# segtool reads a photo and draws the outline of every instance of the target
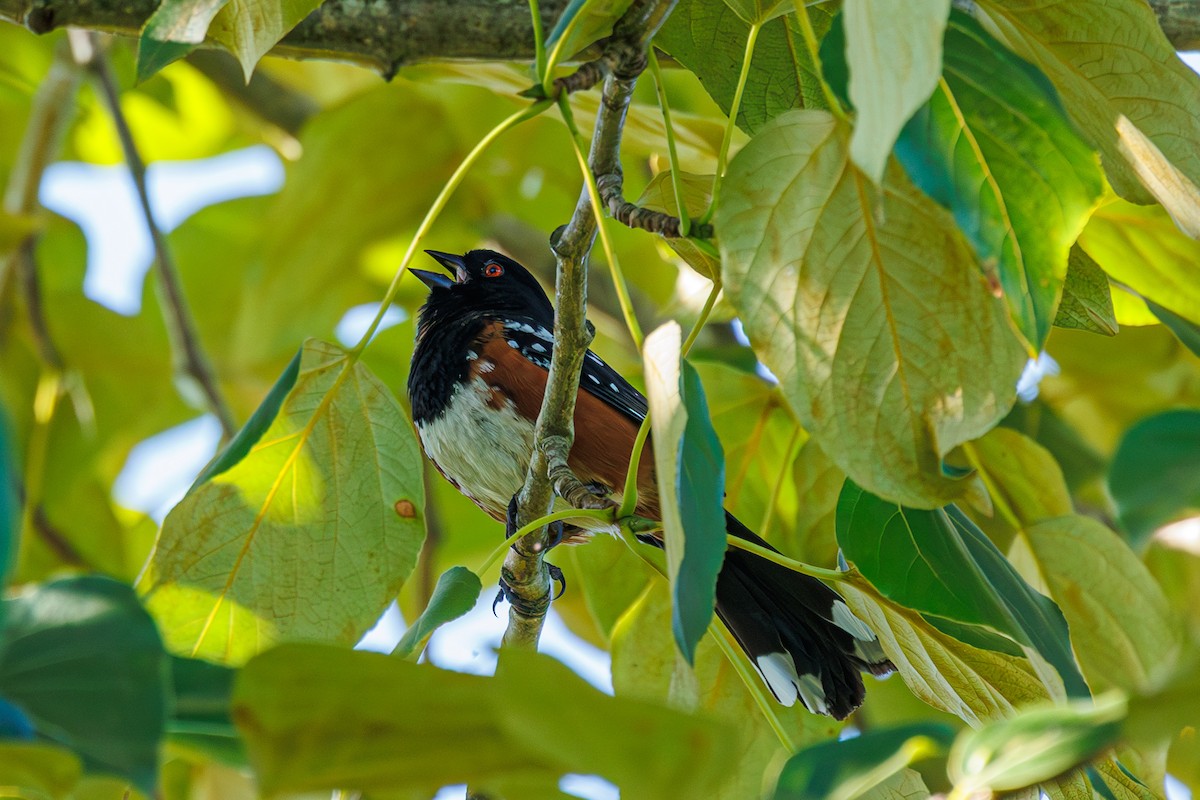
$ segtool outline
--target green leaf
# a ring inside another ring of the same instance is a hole
[[[1170,162],[1158,147],[1135,125],[1124,115],[1117,118],[1116,126],[1120,140],[1121,151],[1145,187],[1170,215],[1178,228],[1193,239],[1200,239],[1200,188]]]
[[[418,657],[428,637],[440,626],[464,615],[473,608],[482,590],[481,579],[467,567],[455,566],[440,576],[426,607],[419,617],[410,625],[393,651],[393,655],[406,658]]]
[[[792,11],[793,7],[790,0],[724,0],[725,4],[734,11],[744,21],[749,24],[762,23]]]
[[[1196,263],[1200,263],[1200,243],[1182,233],[1160,206],[1138,206],[1122,200],[1116,200],[1097,209],[1080,237],[1079,243],[1107,274],[1145,298],[1193,322],[1200,323],[1200,283],[1195,278]]]
[[[212,20],[208,32],[210,37],[222,45],[239,59],[247,83],[261,58],[300,22],[320,5],[323,0],[227,0]]]
[[[780,380],[780,388],[805,427],[837,465],[863,487],[912,506],[939,506],[964,491],[962,481],[949,477],[941,459],[952,447],[986,432],[1010,407],[1024,358],[1001,305],[988,292],[965,242],[954,231],[950,217],[893,170],[886,178],[878,198],[869,198],[870,181],[848,161],[848,130],[824,111],[799,111],[777,118],[733,159],[717,217],[727,297],[741,316],[755,351]]]
[[[1054,667],[1071,697],[1090,695],[1072,655],[1066,622],[1056,604],[1030,587],[981,531],[955,507],[930,511],[908,509],[879,499],[847,481],[838,507],[838,540],[846,556],[883,595],[912,609],[966,623],[991,627],[1040,655]]]
[[[304,349],[300,348],[296,353],[263,400],[244,425],[230,441],[228,445],[210,462],[195,480],[190,488],[194,489],[232,468],[244,460],[274,422],[284,402],[296,384]]]
[[[706,0],[681,0],[654,39],[654,44],[667,52],[697,76],[704,88],[727,116],[730,110],[746,48],[749,25],[725,4]],[[825,106],[818,71],[814,68],[795,16],[789,15],[765,22],[758,36],[737,120],[740,129],[753,134],[779,114],[794,108]],[[822,36],[829,29],[831,14],[818,7],[809,7],[808,12],[817,36]]]
[[[624,14],[633,0],[570,0],[547,39],[545,45],[547,52],[547,75],[559,64],[583,50],[596,41],[611,34],[614,23]]]
[[[1194,649],[1181,663],[1178,668],[1159,678],[1157,684],[1140,695],[1130,699],[1128,718],[1125,722],[1125,733],[1136,742],[1160,742],[1164,734],[1173,735],[1183,729],[1194,726],[1200,712],[1200,656]]]
[[[81,777],[82,766],[78,757],[68,750],[50,744],[7,741],[0,741],[0,771],[6,796],[8,791],[16,790],[16,797],[38,800],[49,798],[56,800],[68,800]]]
[[[1142,204],[1153,199],[1138,179],[1136,171],[1123,154],[1117,122],[1124,115],[1163,152],[1168,161],[1195,183],[1200,176],[1200,78],[1180,60],[1161,30],[1149,5],[1139,0],[1067,0],[1050,4],[1037,0],[983,0],[975,7],[985,25],[1012,51],[1041,70],[1054,83],[1071,118],[1084,136],[1100,151],[1106,175],[1120,196]]]
[[[981,793],[1014,791],[1050,779],[1088,761],[1115,742],[1126,710],[1124,698],[1111,697],[1101,701],[1030,709],[1011,719],[994,722],[980,729],[967,732],[954,744],[948,768],[957,792],[966,797]]]
[[[902,0],[848,0],[844,4],[842,18],[845,28],[845,59],[849,67],[848,96],[858,112],[850,142],[850,158],[876,185],[882,181],[887,162],[901,130],[918,109],[925,104],[938,85],[942,69],[942,47],[950,6],[949,0],[921,0],[917,2]]]
[[[213,19],[229,0],[163,0],[142,29],[138,44],[137,65],[137,81],[143,82],[172,62],[185,56],[202,43]]]
[[[913,695],[935,708],[951,713],[974,727],[985,721],[1011,716],[1016,707],[1049,698],[1049,693],[1026,659],[969,645],[941,632],[916,612],[889,600],[863,579],[839,583],[839,591],[853,612],[876,633],[884,650]]]
[[[702,385],[694,369],[680,356],[681,329],[674,321],[659,328],[647,337],[644,349],[647,393],[649,400],[657,478],[673,604],[672,626],[680,652],[693,664],[696,645],[707,630],[713,614],[717,577],[723,562],[726,545],[725,513],[721,502],[724,495],[724,456],[710,419]]]
[[[843,725],[829,717],[811,714],[798,703],[789,708],[775,703],[756,675],[749,675],[755,689],[764,695],[774,721],[769,722],[762,708],[711,637],[703,639],[696,650],[695,681],[701,687],[693,713],[720,720],[735,731],[730,756],[739,766],[704,786],[704,800],[741,800],[762,795],[763,774],[791,755],[772,728],[773,723],[785,731],[790,742],[799,747],[836,737]],[[679,657],[670,629],[671,605],[669,586],[657,579],[621,619],[612,636],[613,686],[618,696],[668,704],[671,696],[673,677]]]
[[[638,206],[672,215],[680,216],[671,171],[667,170],[654,176],[636,202]],[[720,260],[688,238],[665,238],[665,243],[681,258],[698,272],[711,280],[720,280]],[[680,172],[681,191],[690,219],[695,220],[705,213],[711,200],[711,193],[714,176]]]
[[[1142,548],[1157,528],[1179,517],[1185,512],[1200,509],[1200,410],[1178,410],[1162,413],[1139,422],[1128,430],[1113,457],[1108,476],[1108,487],[1117,509],[1118,518],[1133,547]]]
[[[1073,644],[1085,674],[1096,692],[1117,688],[1130,692],[1143,690],[1177,659],[1180,646],[1179,628],[1162,591],[1145,566],[1116,534],[1089,517],[1071,516],[1042,521],[1030,526],[1025,535],[1051,592],[1071,627]]]
[[[1109,336],[1115,335],[1119,329],[1113,310],[1113,300],[1107,277],[1101,267],[1078,245],[1072,245],[1068,257],[1068,267],[1061,300],[1053,324],[1058,327],[1079,329]]]
[[[298,376],[268,428],[240,461],[197,486],[168,514],[147,571],[148,607],[158,617],[171,650],[224,663],[240,663],[275,641],[292,637],[352,644],[370,627],[410,574],[424,537],[424,496],[419,449],[410,424],[392,395],[361,363],[351,364],[347,353],[332,345],[310,340],[302,350]],[[289,575],[286,581],[261,579],[262,575]],[[254,437],[253,432],[236,440],[244,447]],[[259,415],[249,424],[258,429],[265,420]],[[264,401],[269,406],[278,402],[278,391]],[[276,388],[289,384],[286,374]]]
[[[224,666],[195,659],[172,657],[173,703],[167,725],[168,738],[174,750],[195,754],[201,761],[213,760],[230,766],[243,768],[247,765],[244,746],[233,724],[230,709],[230,700],[236,671]]]
[[[779,777],[772,800],[824,800],[828,798],[848,799],[862,796],[915,761],[948,751],[954,739],[954,730],[943,724],[921,723],[873,730],[851,739],[819,743],[800,750],[787,761]]]
[[[640,701],[604,696],[562,665],[543,655],[506,649],[495,678],[454,673],[381,655],[326,646],[296,644],[277,647],[252,660],[240,673],[234,693],[234,714],[246,741],[264,793],[351,789],[369,792],[401,791],[433,793],[441,785],[468,782],[482,792],[504,781],[520,778],[553,787],[565,773],[597,774],[620,785],[623,797],[699,796],[732,766],[730,733],[716,722]],[[654,759],[644,758],[647,741],[655,743]],[[614,729],[637,735],[612,736]],[[553,731],[570,731],[570,736],[554,736]]]
[[[1152,301],[1145,300],[1146,305],[1153,315],[1157,318],[1175,334],[1177,339],[1196,355],[1200,355],[1200,325],[1185,319]]]
[[[167,661],[156,627],[129,586],[96,575],[43,583],[5,602],[7,616],[0,666],[0,692],[27,713],[40,733],[71,748],[82,758],[86,769],[123,775],[149,793],[157,783],[158,749],[166,717]]]
[[[944,77],[934,94],[905,127],[895,152],[915,184],[936,200],[951,209],[985,269],[1002,288],[1015,324],[1034,353],[1041,349],[1053,321],[1068,266],[1068,255],[1103,189],[1103,179],[1094,153],[1076,132],[1060,106],[1054,90],[1037,69],[1012,55],[965,13],[955,12],[946,31]]]

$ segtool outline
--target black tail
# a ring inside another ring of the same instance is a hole
[[[872,631],[852,613],[840,596],[814,578],[796,572],[740,549],[728,548],[716,589],[716,613],[728,626],[779,702],[791,706],[798,697],[810,711],[843,719],[861,705],[865,692],[860,670],[883,676],[893,669]],[[727,512],[727,531],[731,534],[764,547],[771,547]]]

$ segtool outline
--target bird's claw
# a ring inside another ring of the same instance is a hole
[[[503,600],[520,607],[525,602],[514,592],[505,579],[501,577],[499,581],[497,594],[493,600],[492,611],[496,617],[496,608]],[[553,595],[552,600],[558,600],[566,591],[566,580],[561,568],[548,562],[543,562],[547,569],[552,583],[559,583],[558,593]]]

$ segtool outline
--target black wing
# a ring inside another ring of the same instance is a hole
[[[586,353],[580,380],[580,388],[616,409],[633,421],[640,424],[647,414],[648,408],[646,398],[618,373],[590,350]],[[544,369],[549,369],[553,338],[549,330],[539,323],[529,320],[510,320],[505,321],[504,335],[509,345],[519,350],[526,359]]]

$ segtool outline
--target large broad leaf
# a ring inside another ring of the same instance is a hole
[[[42,584],[5,602],[7,618],[0,661],[0,694],[25,711],[41,734],[76,751],[87,769],[124,775],[145,791],[151,792],[157,783],[159,742],[163,734],[167,702],[167,658],[154,623],[129,586],[103,577],[80,577]]]
[[[848,96],[858,112],[850,144],[851,160],[876,183],[882,181],[887,162],[901,129],[934,92],[942,72],[942,46],[951,0],[848,0],[844,3],[842,19],[845,27],[845,59],[849,66]]]
[[[242,670],[235,690],[234,711],[265,793],[356,788],[371,793],[403,790],[430,794],[444,784],[468,782],[482,791],[516,780],[535,782],[543,792],[512,795],[540,797],[566,773],[598,774],[620,785],[623,798],[697,796],[733,767],[730,732],[714,721],[677,712],[655,704],[602,695],[560,663],[534,653],[506,650],[495,678],[454,673],[385,656],[325,646],[284,645],[257,657]],[[644,757],[647,741],[655,743],[654,759]],[[553,736],[555,731],[570,731],[570,736]],[[615,730],[637,735],[613,736]]]
[[[1066,0],[1049,4],[1039,0],[983,0],[975,6],[985,26],[1019,56],[1035,65],[1054,83],[1073,121],[1089,141],[1100,150],[1107,176],[1120,195],[1140,203],[1152,200],[1121,148],[1118,120],[1124,115],[1186,176],[1196,183],[1200,176],[1200,80],[1177,56],[1161,30],[1149,5],[1141,0]]]
[[[955,715],[974,727],[986,721],[1011,716],[1017,706],[1048,699],[1049,693],[1025,659],[1004,653],[974,647],[938,630],[919,614],[887,599],[860,577],[852,583],[839,583],[839,591],[853,612],[876,633],[885,652],[912,693],[931,706]]]
[[[360,364],[349,365],[347,353],[332,345],[311,341],[302,350],[298,371],[289,370],[263,406],[278,413],[255,415],[224,456],[168,515],[147,572],[148,606],[161,623],[171,649],[225,663],[240,663],[278,639],[296,638],[352,644],[370,627],[412,570],[424,536],[424,497],[419,449],[407,419],[389,391]]]
[[[248,81],[260,59],[294,27],[321,4],[322,0],[227,0],[227,4],[223,6],[213,19],[209,28],[209,35],[236,56],[242,66],[245,77]]]
[[[722,499],[724,495],[724,456],[712,427],[702,386],[694,369],[680,356],[681,328],[674,322],[663,325],[647,337],[645,347],[646,385],[651,418],[656,471],[673,605],[672,628],[681,652],[692,664],[697,644],[707,630],[713,614],[717,578],[726,550],[726,530]]]
[[[978,528],[955,507],[929,511],[908,509],[880,499],[847,481],[838,507],[838,540],[848,560],[885,596],[914,610],[962,623],[987,626],[1008,636],[1051,663],[1070,695],[1088,697],[1089,693],[1072,655],[1066,622],[1054,602],[1033,590]]]
[[[761,795],[764,772],[790,755],[743,681],[711,636],[702,641],[697,649],[695,668],[696,683],[704,689],[696,696],[695,713],[718,718],[735,729],[729,755],[739,767],[719,777],[703,789],[706,800],[743,800]],[[618,696],[663,703],[669,702],[678,659],[677,648],[669,631],[671,606],[667,584],[657,579],[621,619],[612,636],[613,686]],[[776,703],[759,677],[747,668],[748,677],[778,724],[796,748],[836,737],[843,725],[829,717],[811,714],[798,703],[789,708]]]
[[[846,799],[861,797],[893,775],[902,771],[913,761],[947,752],[954,739],[954,730],[946,725],[934,723],[922,723],[873,730],[851,739],[818,743],[799,751],[788,760],[779,777],[772,800],[822,800],[833,797]]]
[[[8,420],[0,405],[0,587],[7,585],[7,576],[18,533],[18,507],[15,493],[9,442]],[[0,610],[0,626],[3,626],[3,612]]]
[[[905,128],[895,151],[911,178],[920,188],[951,209],[985,269],[999,281],[1015,323],[1033,352],[1040,350],[1054,318],[1068,264],[1068,254],[1103,189],[1103,179],[1095,155],[1070,124],[1054,91],[1039,71],[1011,54],[967,15],[956,11],[945,34],[944,77],[933,96]]]
[[[870,180],[848,161],[848,129],[824,111],[797,111],[779,118],[747,145],[732,162],[717,217],[727,295],[740,314],[756,352],[780,380],[781,388],[805,427],[837,465],[869,490],[912,506],[940,506],[963,491],[962,482],[949,476],[941,459],[951,448],[988,430],[1012,404],[1023,357],[1001,304],[989,294],[969,249],[945,213],[894,170],[887,175],[880,193],[872,196]]]
[[[681,0],[654,40],[654,44],[670,54],[695,75],[724,113],[729,113],[745,53],[750,25],[725,4],[708,0]],[[802,107],[825,107],[818,73],[814,68],[798,24],[791,15],[771,20],[763,24],[757,40],[737,120],[738,127],[753,134],[770,120],[787,110]],[[822,36],[828,29],[832,15],[818,7],[811,7],[808,12],[817,36]]]
[[[1180,410],[1163,413],[1147,419],[1130,428],[1121,442],[1111,464],[1108,479],[1109,490],[1116,504],[1119,518],[1134,547],[1142,547],[1158,527],[1180,516],[1186,511],[1200,509],[1200,411]]]
[[[144,81],[168,64],[185,56],[202,43],[213,18],[230,0],[163,0],[142,29],[138,44],[137,65],[137,76],[139,81]]]
[[[1072,516],[1049,519],[1031,525],[1025,533],[1049,589],[1068,621],[1081,667],[1095,691],[1117,688],[1138,692],[1177,658],[1180,645],[1180,631],[1162,591],[1146,567],[1116,534],[1090,517]]]
[[[1109,336],[1115,335],[1119,328],[1114,315],[1113,298],[1107,277],[1101,267],[1078,245],[1073,245],[1068,256],[1068,267],[1061,300],[1054,321],[1055,326],[1089,331]]]
[[[1200,281],[1196,281],[1196,266],[1200,261],[1200,243],[1182,233],[1160,206],[1138,206],[1122,200],[1116,200],[1099,208],[1088,223],[1079,240],[1083,248],[1112,278],[1129,287],[1145,298],[1193,322],[1200,323]]]

